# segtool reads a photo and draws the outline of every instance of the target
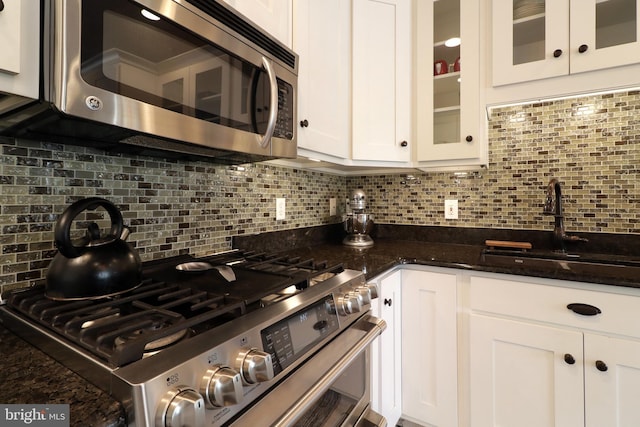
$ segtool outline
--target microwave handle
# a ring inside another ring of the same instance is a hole
[[[262,62],[269,78],[270,88],[270,95],[271,93],[269,108],[269,114],[267,128],[259,145],[264,148],[268,145],[274,133],[277,119],[278,107],[278,86],[275,72],[272,66],[271,61],[264,57],[262,57]]]

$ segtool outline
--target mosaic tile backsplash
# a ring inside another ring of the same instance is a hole
[[[160,159],[113,155],[81,147],[2,138],[0,164],[0,197],[2,233],[0,237],[0,290],[25,286],[44,281],[48,263],[55,253],[53,245],[53,232],[57,216],[78,199],[93,196],[103,197],[117,205],[132,232],[128,240],[134,244],[143,261],[185,253],[201,255],[230,249],[232,235],[314,226],[337,222],[337,218],[328,216],[330,197],[345,198],[345,179],[341,176],[276,167],[260,163],[237,166],[225,166],[199,162],[168,162]],[[286,220],[275,220],[275,200],[278,196],[286,198]],[[99,213],[108,218],[108,214],[100,208]],[[76,224],[85,219],[82,213]]]
[[[490,167],[477,173],[462,175],[438,173],[403,175],[367,176],[347,179],[347,188],[362,188],[367,195],[370,209],[378,223],[542,230],[553,230],[553,216],[542,215],[547,185],[553,176],[562,183],[562,198],[567,232],[640,233],[640,91],[631,91],[501,108],[491,110],[488,127]],[[444,202],[448,199],[458,199],[459,216],[457,220],[444,219]]]
[[[408,174],[348,177],[262,164],[223,166],[199,162],[178,162],[132,156],[118,156],[87,148],[0,137],[0,179],[0,290],[43,282],[47,264],[55,252],[52,241],[56,217],[70,204],[80,198],[94,196],[104,197],[118,205],[132,231],[129,241],[134,244],[144,260],[186,253],[198,255],[230,249],[232,236],[320,225],[339,222],[339,217],[328,217],[329,198],[345,200],[354,188],[362,188],[368,196],[368,212],[374,214],[375,223],[538,230],[552,230],[553,217],[542,215],[546,184],[553,176],[562,182],[567,232],[639,233],[640,195],[639,187],[640,92],[618,93],[495,109],[491,112],[489,126],[489,168],[476,174],[424,173],[412,171]],[[445,199],[458,199],[459,220],[444,220]],[[286,221],[275,220],[275,197],[286,197]]]

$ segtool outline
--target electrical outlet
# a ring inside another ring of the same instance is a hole
[[[445,213],[445,219],[458,219],[458,200],[445,200],[445,207],[444,205]]]
[[[329,203],[329,216],[336,216],[337,214],[337,203],[336,198],[330,198]]]
[[[276,220],[284,220],[286,217],[285,202],[285,198],[276,198]]]

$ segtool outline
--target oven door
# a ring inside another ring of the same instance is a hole
[[[386,426],[386,419],[370,410],[370,376],[369,351],[372,341],[387,327],[385,322],[367,314],[328,344],[273,389],[232,424],[237,426],[252,425],[322,427],[355,426]]]

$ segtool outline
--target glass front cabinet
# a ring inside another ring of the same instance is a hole
[[[492,73],[494,86],[540,79],[621,66],[640,62],[639,0],[492,0]]]
[[[415,53],[414,51],[416,84],[415,122],[418,145],[416,158],[421,169],[441,169],[449,166],[453,169],[464,169],[468,166],[475,167],[486,163],[485,148],[482,132],[482,113],[478,107],[480,103],[479,54],[479,29],[480,3],[476,0],[439,0],[435,1],[419,1],[414,3]]]

